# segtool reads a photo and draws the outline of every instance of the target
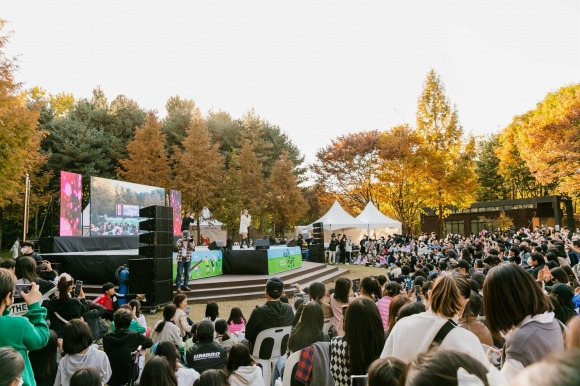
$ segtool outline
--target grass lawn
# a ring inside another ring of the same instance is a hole
[[[243,316],[248,319],[253,309],[258,305],[265,303],[265,297],[261,299],[237,300],[218,303],[220,311],[220,318],[228,319],[231,308],[238,307],[242,310]],[[369,267],[357,265],[346,265],[338,264],[340,268],[348,269],[350,272],[343,275],[351,279],[362,278],[369,276],[377,276],[381,274],[385,274],[386,270],[382,268]],[[190,303],[189,306],[191,310],[189,316],[195,323],[205,316],[206,303]],[[158,321],[162,319],[162,310],[158,310],[155,314],[152,315],[145,313],[148,326],[152,327]],[[326,283],[327,288],[334,287],[334,281]],[[289,303],[292,304],[292,298]]]

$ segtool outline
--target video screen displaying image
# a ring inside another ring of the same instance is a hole
[[[137,235],[139,231],[139,208],[155,205],[165,205],[165,190],[162,188],[96,177],[91,177],[90,187],[91,191],[91,213],[90,236]]]
[[[181,235],[181,226],[182,222],[181,211],[181,191],[170,190],[170,205],[173,209],[173,225],[174,235]]]
[[[60,236],[82,236],[82,175],[63,171],[61,171],[61,178],[60,195],[61,199],[60,212]]]

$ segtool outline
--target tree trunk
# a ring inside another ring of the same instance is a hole
[[[1,250],[2,241],[3,219],[3,209],[4,208],[0,207],[0,248]]]

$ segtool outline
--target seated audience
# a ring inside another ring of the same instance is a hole
[[[39,289],[42,294],[45,294],[55,288],[55,283],[52,281],[41,279],[38,273],[36,262],[33,258],[23,256],[16,260],[15,271],[18,280],[17,281],[18,284],[27,284],[34,282],[39,285]],[[56,279],[56,272],[52,270],[51,264],[48,262],[45,263],[46,269],[44,275],[45,277],[50,276],[52,280]]]
[[[70,380],[70,386],[103,386],[103,381],[99,372],[94,368],[88,368],[83,368],[76,371],[73,375]]]
[[[393,282],[389,282],[385,284],[383,292],[383,297],[376,302],[382,320],[384,331],[388,330],[389,311],[389,307],[391,302],[393,298],[400,293],[401,288],[397,283]]]
[[[308,302],[303,306],[303,310],[298,328],[290,335],[288,342],[288,350],[291,352],[296,352],[318,341],[330,342],[330,337],[322,331],[324,320],[321,306],[316,302]]]
[[[188,322],[187,317],[189,310],[187,307],[187,297],[184,293],[179,293],[173,298],[173,303],[176,307],[176,311],[175,315],[172,320],[179,329],[181,338],[186,337],[186,334],[191,333],[192,325]]]
[[[229,354],[230,349],[234,344],[238,343],[238,338],[233,334],[228,333],[228,325],[226,321],[222,319],[218,319],[215,323],[216,341],[224,347],[225,347]]]
[[[350,375],[363,375],[367,373],[369,365],[379,357],[384,343],[384,331],[382,325],[382,321],[375,303],[371,300],[366,298],[357,298],[350,304],[346,310],[344,330],[346,335],[333,338],[330,344],[330,371],[336,386],[350,386]]]
[[[244,344],[238,343],[233,345],[228,356],[226,364],[226,369],[228,376],[227,380],[230,386],[264,386],[262,370],[253,360],[247,347]]]
[[[112,370],[107,355],[103,352],[98,350],[96,345],[92,345],[92,337],[90,329],[86,323],[79,319],[73,319],[64,327],[62,345],[62,351],[65,355],[60,361],[54,386],[69,386],[70,379],[77,370],[88,367],[94,367],[99,373],[104,383],[108,382],[111,376]]]
[[[399,310],[404,306],[409,303],[411,303],[411,299],[410,299],[405,295],[396,295],[392,300],[389,306],[389,313],[388,328],[386,332],[386,339],[394,327],[398,319],[397,318]]]
[[[72,320],[82,317],[89,309],[82,287],[77,299],[72,292],[74,285],[74,279],[69,275],[65,273],[60,275],[57,285],[58,296],[51,299],[44,304],[48,311],[48,317],[50,321],[51,329],[55,331],[59,337],[62,337],[65,326]]]
[[[573,317],[578,315],[575,310],[572,300],[574,293],[572,287],[567,284],[560,283],[556,283],[551,286],[546,286],[545,289],[547,291],[554,306],[554,310],[555,316],[561,323],[565,324]]]
[[[194,386],[228,386],[227,375],[224,370],[209,369],[202,374],[199,379],[194,382]]]
[[[227,321],[229,328],[230,333],[239,333],[244,331],[246,323],[247,323],[240,308],[238,307],[233,307],[230,312],[230,316]]]
[[[179,352],[173,343],[168,341],[163,341],[156,344],[153,353],[156,355],[165,357],[169,363],[177,378],[178,386],[192,386],[195,380],[199,378],[200,374],[194,369],[185,368],[181,363],[179,359],[180,355]]]
[[[94,303],[102,305],[107,310],[105,313],[104,318],[112,321],[114,313],[119,307],[118,300],[120,299],[124,299],[128,302],[133,299],[137,297],[145,297],[141,294],[138,295],[134,294],[121,294],[116,292],[114,284],[110,282],[106,282],[102,287],[103,293],[97,297],[94,301]]]
[[[149,348],[153,345],[152,341],[140,332],[130,330],[130,327],[133,322],[137,323],[142,328],[136,320],[134,315],[129,305],[124,305],[116,311],[113,318],[116,326],[116,330],[109,333],[103,338],[103,348],[111,364],[112,374],[108,382],[109,386],[120,386],[128,382],[130,373],[133,363],[132,354],[139,346],[143,349]]]
[[[95,342],[105,336],[108,332],[108,327],[102,318],[106,311],[104,307],[89,300],[86,302],[89,310],[82,315],[83,320],[88,324]]]
[[[371,363],[368,370],[368,386],[405,386],[400,381],[406,367],[405,363],[394,357],[390,357],[386,358],[380,358]]]
[[[146,364],[143,370],[139,386],[178,386],[178,382],[176,374],[171,365],[165,357],[161,356],[153,356]]]
[[[342,313],[343,307],[348,306],[349,303],[354,300],[354,296],[352,288],[352,284],[351,280],[345,277],[342,277],[336,280],[334,293],[330,297],[330,304],[333,312],[334,322],[334,328],[336,333],[341,336],[344,335],[342,319],[343,317]]]
[[[2,374],[2,378],[0,381],[2,386],[18,386],[23,384],[24,361],[22,356],[11,347],[0,347],[0,374]]]
[[[201,374],[208,369],[224,369],[227,356],[227,350],[214,340],[214,324],[209,320],[202,320],[197,326],[197,336],[198,342],[186,351],[186,364]]]
[[[45,321],[46,317],[46,309],[40,306],[41,293],[37,284],[33,283],[28,293],[21,291],[20,295],[25,300],[28,310],[24,317],[10,315],[12,305],[14,304],[14,291],[16,283],[16,277],[12,272],[0,267],[0,347],[11,347],[17,351],[24,361],[24,373],[20,372],[23,382],[28,385],[33,385],[35,381],[28,354],[29,350],[37,350],[42,348],[47,344],[49,337],[49,330]],[[11,370],[5,374],[12,374]]]
[[[209,320],[213,323],[215,324],[215,321],[218,319],[219,315],[219,307],[217,303],[213,301],[211,301],[207,303],[205,313],[205,318]]]
[[[478,338],[481,344],[484,344],[488,346],[492,346],[494,345],[491,333],[485,324],[478,320],[478,316],[482,309],[482,299],[480,295],[474,292],[470,295],[470,299],[464,310],[462,317],[459,319],[458,326],[468,330],[475,334]]]
[[[174,324],[170,321],[174,318],[176,311],[176,307],[173,303],[166,305],[163,311],[163,320],[158,321],[154,326],[150,336],[153,343],[155,343],[167,340],[172,342],[180,349],[184,347],[184,343],[182,338],[180,334],[179,328]]]
[[[133,331],[143,335],[146,331],[146,328],[140,323],[135,313],[136,309],[129,304],[122,304],[117,311],[120,309],[124,309],[129,311],[131,313],[132,317],[129,328],[128,327],[129,331]],[[110,324],[111,332],[115,332],[117,328],[114,319]]]
[[[578,365],[580,362],[580,349],[576,348],[571,350],[553,353],[548,355],[542,360],[527,367],[509,384],[515,386],[543,386],[547,385],[568,386],[576,386],[580,384],[580,371]]]
[[[57,359],[58,343],[58,336],[53,330],[49,330],[49,339],[47,343],[43,348],[36,350],[31,350],[28,354],[36,383],[37,386],[50,386],[54,385],[55,380],[58,367]]]

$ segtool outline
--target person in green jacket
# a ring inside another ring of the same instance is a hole
[[[12,347],[21,355],[24,361],[24,371],[22,376],[23,386],[36,386],[34,376],[28,356],[27,352],[30,350],[35,350],[43,348],[47,344],[49,337],[49,329],[45,321],[47,313],[46,309],[41,306],[40,302],[42,295],[39,290],[39,286],[35,283],[31,283],[31,290],[27,293],[21,292],[20,294],[26,303],[28,310],[25,316],[10,316],[10,309],[14,302],[14,290],[16,283],[16,278],[12,272],[6,269],[0,268],[0,331],[5,332],[0,335],[0,347]]]

